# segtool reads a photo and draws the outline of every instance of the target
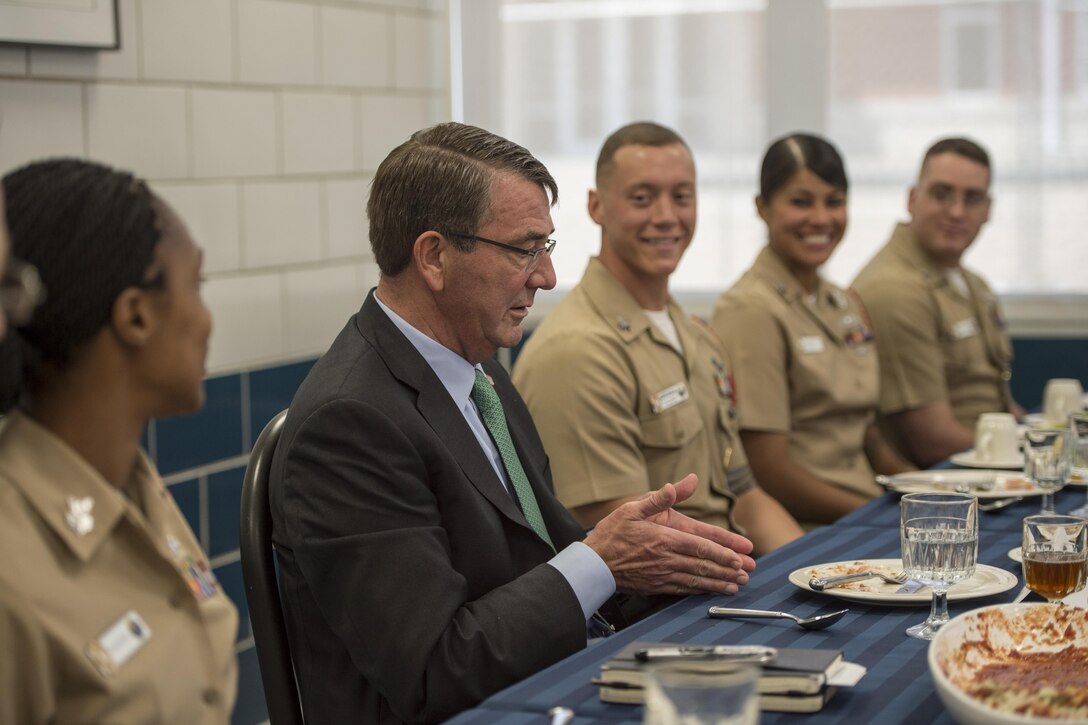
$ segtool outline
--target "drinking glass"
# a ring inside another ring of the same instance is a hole
[[[723,663],[710,670],[682,662],[670,662],[653,666],[647,671],[644,722],[648,725],[755,725],[759,722],[760,712],[757,685],[760,669],[750,664],[738,663]]]
[[[927,640],[932,640],[938,629],[949,620],[947,605],[947,592],[950,586],[968,578],[974,573],[978,547],[977,498],[966,494],[913,493],[904,495],[901,500],[901,547],[904,570],[909,577],[930,586],[933,593],[930,615],[925,621],[906,630],[909,636]]]
[[[1075,476],[1088,488],[1088,414],[1082,413],[1074,413],[1069,416],[1069,426],[1071,441],[1071,478]],[[1088,516],[1088,499],[1085,504],[1069,513],[1076,516]]]
[[[1043,490],[1041,513],[1054,513],[1054,493],[1062,488],[1068,480],[1070,473],[1072,438],[1070,430],[1052,429],[1026,430],[1024,438],[1024,474],[1038,487]]]
[[[1088,519],[1075,516],[1042,514],[1026,517],[1023,522],[1022,558],[1025,586],[1055,604],[1067,596],[1084,588],[1088,563],[1086,543],[1088,539]]]

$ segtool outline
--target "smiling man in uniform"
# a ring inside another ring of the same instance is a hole
[[[596,189],[589,191],[588,212],[601,229],[600,256],[591,259],[581,281],[546,318],[530,338],[515,365],[514,382],[527,402],[550,457],[558,496],[585,526],[592,526],[622,504],[645,495],[657,480],[675,480],[693,472],[704,485],[678,508],[694,518],[744,534],[752,540],[758,553],[765,553],[803,534],[801,528],[782,506],[759,487],[748,466],[738,435],[729,363],[718,339],[706,325],[690,318],[668,292],[668,281],[691,241],[696,224],[696,174],[691,150],[677,133],[656,123],[640,122],[620,128],[605,141],[597,162]]]
[[[988,153],[978,144],[965,138],[946,138],[935,143],[925,153],[917,183],[910,189],[908,200],[909,222],[897,224],[887,245],[862,269],[853,284],[872,318],[881,371],[880,411],[886,438],[919,466],[929,466],[974,445],[974,426],[980,414],[990,412],[1023,413],[1010,394],[1012,351],[997,297],[981,277],[963,267],[960,261],[991,215],[991,167]]]

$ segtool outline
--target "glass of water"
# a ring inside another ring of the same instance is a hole
[[[906,630],[909,636],[926,640],[932,640],[938,629],[949,620],[947,605],[947,594],[949,587],[972,576],[975,570],[978,542],[977,499],[972,495],[948,493],[916,493],[904,495],[901,500],[901,547],[904,570],[908,577],[930,586],[933,594],[930,615],[925,621]]]
[[[1068,429],[1035,429],[1024,432],[1024,470],[1027,477],[1034,485],[1043,490],[1041,513],[1055,513],[1054,502],[1054,493],[1066,484],[1070,475],[1072,452],[1072,434]]]
[[[1071,441],[1071,460],[1070,479],[1088,487],[1088,413],[1074,413],[1069,416],[1069,425]],[[1081,516],[1088,516],[1088,499],[1085,504],[1071,512],[1072,515]]]

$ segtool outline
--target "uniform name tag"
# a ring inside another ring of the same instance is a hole
[[[681,382],[663,389],[655,394],[651,398],[651,405],[654,413],[660,413],[689,399],[689,393],[685,383]]]
[[[824,351],[824,342],[822,337],[818,336],[803,336],[799,338],[799,348],[802,353],[810,354],[813,353],[820,353]]]
[[[130,609],[94,640],[88,643],[85,648],[85,653],[103,677],[109,677],[113,675],[147,643],[151,636],[151,629],[138,613]]]
[[[976,320],[972,317],[966,318],[954,323],[951,328],[954,338],[958,340],[963,339],[977,335],[980,331]]]

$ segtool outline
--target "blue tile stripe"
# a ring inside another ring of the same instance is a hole
[[[295,392],[317,358],[211,377],[205,381],[205,407],[193,416],[152,421],[143,433],[142,445],[155,462],[184,516],[211,559],[225,592],[238,605],[240,620],[238,637],[239,689],[232,721],[233,725],[250,725],[267,721],[268,717],[252,637],[239,558],[240,495],[247,457],[254,441],[269,419],[289,404]]]

